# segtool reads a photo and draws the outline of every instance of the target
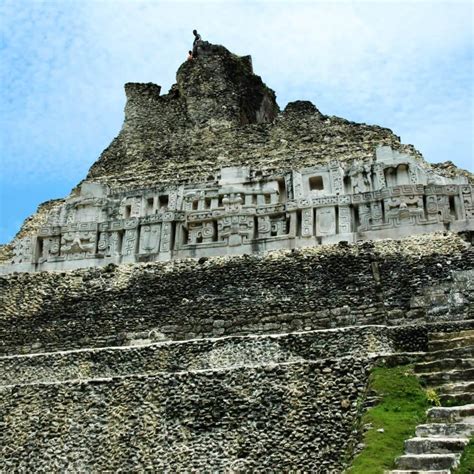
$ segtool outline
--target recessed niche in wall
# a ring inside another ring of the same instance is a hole
[[[168,195],[162,195],[160,196],[159,197],[159,206],[160,208],[164,208],[168,207],[168,199],[169,201]]]
[[[147,213],[151,213],[153,211],[154,205],[154,198],[152,197],[148,198],[147,199]]]
[[[322,176],[314,176],[309,178],[309,182],[310,190],[313,191],[319,191],[324,189],[323,180]]]

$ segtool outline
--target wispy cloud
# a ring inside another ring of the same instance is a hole
[[[14,178],[25,184],[42,181],[65,194],[64,185],[77,182],[120,129],[124,103],[123,84],[128,81],[154,81],[166,89],[173,83],[176,69],[184,59],[192,39],[191,32],[195,27],[211,42],[223,44],[238,54],[252,54],[255,71],[276,91],[281,107],[291,100],[310,99],[324,113],[390,127],[406,142],[414,144],[432,162],[451,159],[463,167],[473,169],[473,58],[474,42],[473,7],[471,2],[414,1],[410,2],[336,2],[257,1],[247,2],[69,1],[4,0],[0,5],[0,53],[2,57],[0,108],[0,154],[2,161],[2,187]]]

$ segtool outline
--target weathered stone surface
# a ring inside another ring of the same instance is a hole
[[[361,359],[352,358],[333,362],[331,374],[323,372],[324,363],[304,362],[281,365],[128,377],[76,383],[40,384],[0,388],[0,451],[3,469],[9,470],[140,471],[148,469],[155,471],[241,471],[308,470],[321,473],[341,471],[355,441],[354,425],[358,416],[358,400],[365,388],[371,363]],[[343,400],[350,401],[346,408],[340,407]]]
[[[435,301],[424,307],[411,308],[412,295],[423,295],[427,288],[452,282],[452,272],[473,268],[474,254],[471,247],[458,237],[438,235],[396,241],[319,247],[292,252],[269,253],[265,256],[249,256],[210,259],[201,263],[195,260],[172,262],[113,266],[60,273],[19,274],[0,277],[0,344],[4,352],[32,351],[33,344],[36,351],[63,347],[106,346],[127,343],[129,333],[157,331],[169,339],[186,339],[227,335],[289,332],[359,324],[406,324],[425,321],[443,321],[468,319],[473,317],[473,292],[466,291],[466,304],[445,310],[445,301],[441,301],[442,312],[433,312]],[[426,342],[426,333],[420,335]],[[379,269],[374,273],[374,263]]]
[[[136,339],[128,340],[133,345],[67,350],[66,340],[61,351],[21,355],[0,356],[0,385],[10,385],[110,377],[192,370],[209,370],[261,365],[284,364],[305,361],[326,361],[330,366],[336,359],[348,357],[370,357],[388,364],[400,357],[409,358],[408,362],[425,361],[426,335],[434,329],[454,331],[464,327],[474,327],[474,320],[451,323],[433,323],[394,327],[377,325],[302,332],[284,334],[237,336],[176,341],[153,342],[151,331],[138,344]],[[329,366],[322,369],[330,374],[332,370]],[[416,366],[422,366],[428,362],[420,362]]]

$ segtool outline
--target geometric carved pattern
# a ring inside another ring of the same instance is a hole
[[[360,239],[354,232],[385,232],[384,237],[390,229],[406,228],[414,232],[423,231],[423,226],[439,224],[443,230],[445,224],[458,221],[474,228],[474,198],[472,186],[463,181],[437,177],[434,172],[421,167],[415,160],[399,152],[387,153],[387,162],[377,160],[373,162],[357,160],[343,165],[335,160],[324,166],[293,171],[285,174],[258,178],[257,174],[229,168],[222,174],[226,181],[222,184],[200,184],[167,189],[119,190],[111,191],[96,183],[84,183],[85,193],[76,194],[54,209],[36,235],[15,241],[12,264],[54,264],[65,260],[104,259],[120,262],[123,256],[129,262],[146,255],[166,260],[174,257],[175,252],[189,252],[183,255],[198,256],[200,249],[223,248],[247,245],[245,251],[253,251],[252,242],[259,249],[265,248],[261,241],[281,242],[277,248],[316,244],[322,237],[331,240],[339,234],[344,241],[349,238]]]

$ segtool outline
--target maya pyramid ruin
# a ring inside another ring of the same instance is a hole
[[[125,119],[120,132],[67,197],[42,204],[24,224],[12,242],[0,248],[0,472],[344,472],[363,448],[361,417],[370,404],[369,375],[376,365],[415,364],[415,373],[450,406],[434,408],[393,466],[394,472],[450,472],[474,431],[474,249],[474,175],[449,163],[429,164],[413,146],[403,144],[391,130],[322,114],[310,101],[295,101],[280,110],[274,92],[254,73],[250,56],[239,57],[222,46],[201,42],[197,58],[180,65],[175,83],[166,95],[157,84],[126,83]]]

